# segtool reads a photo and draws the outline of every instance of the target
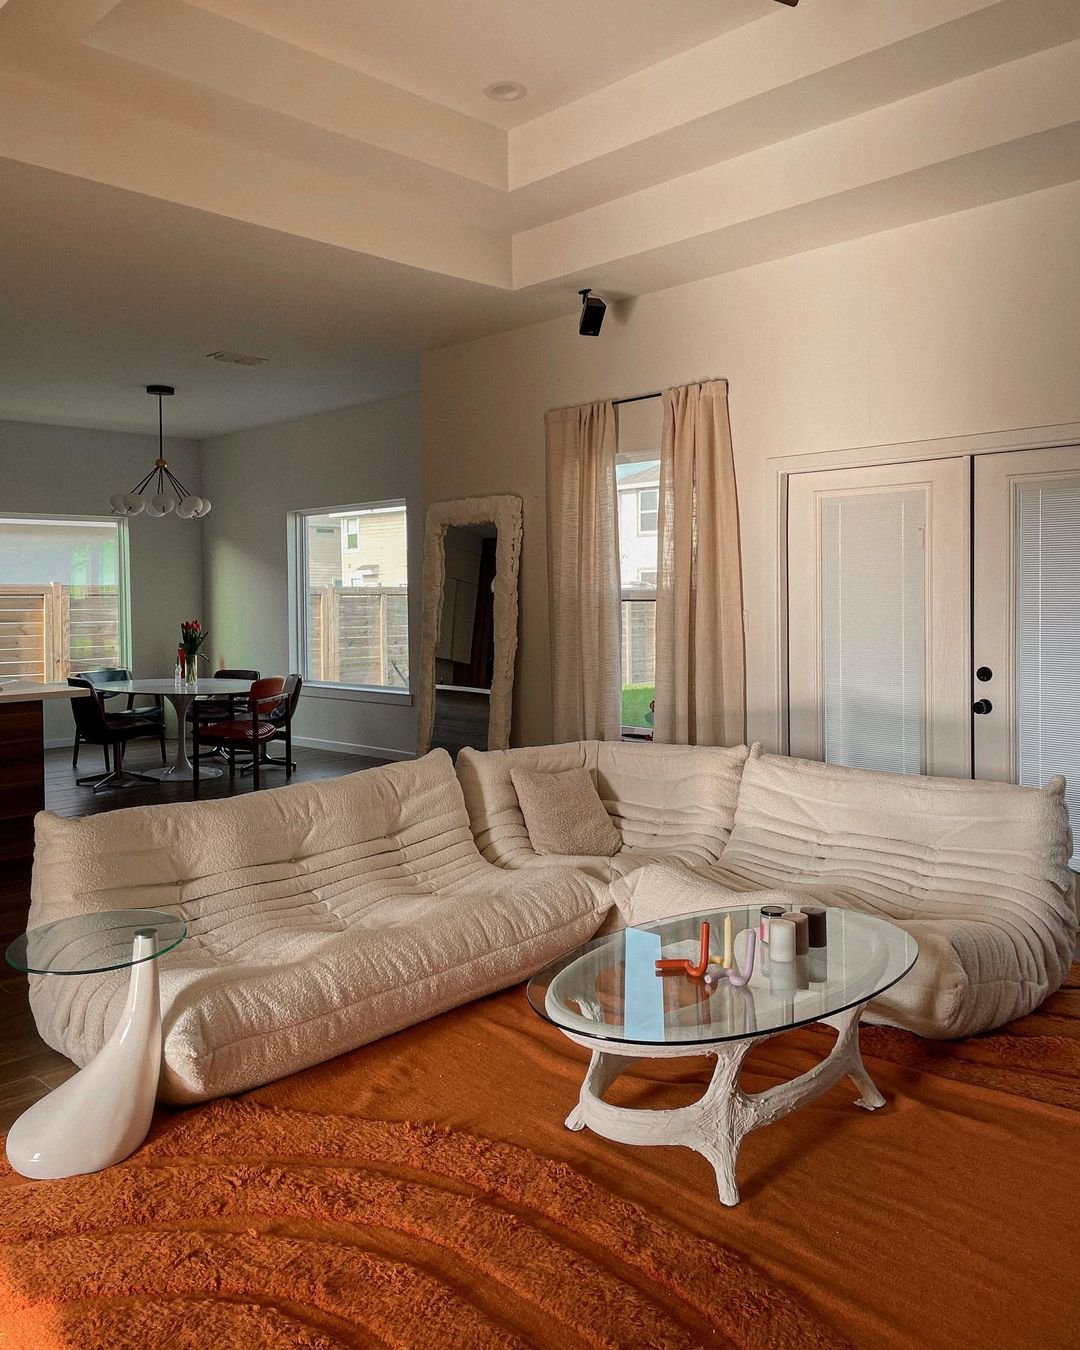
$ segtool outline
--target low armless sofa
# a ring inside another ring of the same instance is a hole
[[[187,920],[189,937],[159,961],[164,1048],[159,1098],[187,1104],[235,1092],[287,1075],[523,979],[592,935],[611,903],[607,886],[575,868],[517,874],[487,863],[476,849],[451,759],[437,750],[418,761],[219,801],[129,808],[73,820],[43,812],[37,816],[30,927],[72,915],[130,908],[176,908]],[[30,1001],[42,1038],[81,1066],[93,1059],[122,1015],[129,974],[123,970],[79,976],[31,975]]]
[[[582,742],[501,752],[461,751],[456,770],[444,752],[351,775],[218,801],[132,808],[79,819],[37,816],[30,927],[78,914],[139,907],[180,909],[188,922],[189,938],[160,960],[164,1053],[160,1097],[184,1104],[246,1089],[314,1064],[521,980],[582,942],[623,911],[632,915],[636,889],[659,874],[683,911],[746,902],[745,892],[770,890],[883,915],[906,927],[920,942],[920,959],[911,974],[872,1007],[872,1015],[930,1037],[963,1037],[1027,1013],[1063,981],[1078,933],[1063,782],[1055,778],[1044,789],[865,772],[761,753],[760,747],[715,748]],[[510,776],[515,767],[539,772],[587,768],[620,839],[613,857],[545,856],[534,851]],[[129,975],[120,971],[80,976],[30,976],[30,1001],[43,1039],[81,1065],[96,1054],[121,1016]]]
[[[683,903],[676,877],[667,887],[675,913],[722,905],[728,892],[783,889],[794,903],[814,901],[873,913],[897,922],[917,939],[921,955],[914,969],[900,984],[870,1005],[868,1017],[936,1038],[967,1037],[1028,1013],[1063,982],[1078,938],[1073,877],[1067,866],[1072,844],[1061,777],[1039,789],[987,782],[871,772],[763,753],[760,747],[713,748],[584,741],[495,752],[461,751],[456,764],[478,848],[490,862],[512,871],[571,865],[610,883],[619,909],[631,909],[636,888],[647,880],[655,890],[656,864],[665,864],[683,877]],[[553,772],[587,768],[622,843],[612,858],[540,855],[533,851],[510,774],[516,769]]]

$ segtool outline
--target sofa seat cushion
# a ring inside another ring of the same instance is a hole
[[[189,938],[159,960],[164,1034],[163,1099],[183,1103],[241,1090],[309,1065],[516,981],[590,937],[610,903],[606,886],[583,874],[562,871],[517,875],[485,863],[475,848],[450,757],[438,750],[418,761],[221,801],[135,808],[75,820],[38,816],[31,927],[73,914],[137,907],[178,909],[188,922]],[[100,975],[31,978],[31,1003],[43,1039],[82,1065],[94,1056],[119,1019],[125,998],[127,971]]]
[[[966,1036],[1028,1013],[1063,982],[1078,936],[1072,876],[1067,867],[1071,841],[1062,779],[1053,779],[1043,790],[977,781],[882,774],[761,753],[755,746],[744,769],[734,828],[715,878],[795,890],[894,919],[920,941],[921,961],[894,993],[926,986],[921,1012],[899,1011],[893,1020],[924,1035]]]
[[[709,863],[721,856],[733,823],[741,773],[748,752],[745,746],[727,748],[584,741],[561,745],[488,752],[464,749],[458,754],[457,769],[478,849],[488,861],[510,868],[536,865],[536,859],[511,777],[512,771],[561,772],[571,768],[588,768],[606,810],[620,836],[621,846],[610,865],[600,856],[590,859],[589,870],[598,875],[614,876],[627,852],[644,851],[650,856],[673,854]]]

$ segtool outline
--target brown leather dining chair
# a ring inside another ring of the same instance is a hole
[[[246,697],[248,711],[242,716],[205,719],[198,699],[193,706],[192,731],[193,795],[198,798],[200,790],[200,762],[202,746],[220,746],[226,752],[231,777],[235,776],[237,751],[253,755],[253,786],[256,791],[260,786],[260,766],[262,745],[276,736],[277,726],[269,720],[269,715],[282,701],[284,682],[283,677],[265,677],[253,682]]]
[[[292,758],[292,720],[298,705],[303,683],[300,673],[291,673],[285,678],[282,699],[277,708],[269,713],[267,720],[275,725],[275,735],[261,746],[262,766],[285,767],[286,779],[290,779],[297,766]],[[269,753],[270,742],[277,740],[284,741],[284,758],[272,757]],[[255,765],[251,762],[242,766],[241,773],[252,771]]]

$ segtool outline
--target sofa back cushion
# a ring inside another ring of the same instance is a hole
[[[619,834],[623,849],[679,850],[704,861],[715,861],[722,853],[733,823],[742,767],[748,752],[745,746],[726,748],[592,741],[581,741],[558,745],[485,752],[464,748],[457,757],[457,770],[477,846],[487,860],[506,866],[527,865],[535,856],[510,774],[514,769],[558,773],[573,768],[587,768],[593,776],[599,795]]]
[[[715,862],[724,851],[734,820],[740,780],[748,752],[746,745],[727,748],[623,742],[594,742],[594,762],[598,791],[622,838],[624,848],[675,851]]]
[[[734,826],[724,857],[724,867],[752,874],[765,884],[823,881],[873,898],[879,911],[894,918],[1001,918],[1018,909],[1059,948],[1076,929],[1069,858],[1070,836],[1063,780],[1055,777],[1043,789],[980,781],[886,774],[767,754],[754,745],[743,772]]]
[[[501,751],[480,751],[465,747],[457,754],[456,769],[476,845],[487,861],[506,866],[519,865],[536,857],[511,776],[513,770],[559,773],[575,768],[590,768],[594,742],[579,741],[559,745],[530,747]]]
[[[330,914],[357,905],[356,883],[363,879],[365,899],[452,885],[485,868],[474,845],[461,793],[449,755],[439,749],[417,761],[394,764],[345,776],[222,800],[128,808],[74,820],[43,812],[38,815],[29,925],[37,926],[69,915],[133,907],[188,906],[188,913],[287,902],[290,896],[311,892],[313,906],[325,905]]]

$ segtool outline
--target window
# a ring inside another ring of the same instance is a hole
[[[655,695],[655,630],[659,461],[654,451],[617,455],[616,476],[619,504],[619,543],[622,613],[621,665],[622,669],[622,722],[624,732],[632,735],[650,732],[653,722],[651,704]]]
[[[658,486],[645,488],[638,492],[637,500],[638,534],[649,535],[657,533],[658,501]]]
[[[409,686],[408,635],[407,540],[404,501],[294,513],[291,517],[292,568],[297,656],[301,673],[308,684],[358,688],[407,690]]]
[[[128,664],[127,616],[128,612],[127,527],[125,520],[0,517],[0,684],[16,680],[54,682],[88,670]]]

